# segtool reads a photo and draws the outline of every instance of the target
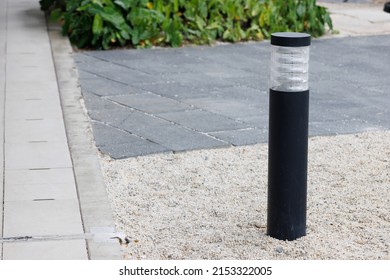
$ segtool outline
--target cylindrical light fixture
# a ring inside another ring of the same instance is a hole
[[[269,147],[268,170],[268,198],[267,221],[267,235],[282,240],[294,240],[306,234],[307,175],[308,141],[309,90],[308,77],[309,48],[311,39],[310,35],[303,33],[282,32],[271,34],[271,57],[269,115]]]

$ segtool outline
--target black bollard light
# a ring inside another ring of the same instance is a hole
[[[269,109],[269,148],[268,171],[268,198],[267,221],[267,235],[282,240],[293,240],[306,235],[307,176],[309,95],[308,78],[309,48],[311,38],[309,34],[301,33],[282,32],[271,34],[271,51]]]
[[[390,2],[386,2],[384,6],[384,10],[385,12],[390,13]]]

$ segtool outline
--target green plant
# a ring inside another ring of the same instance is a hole
[[[68,34],[72,43],[81,48],[84,47],[90,47],[97,48],[102,47],[106,49],[113,45],[119,44],[123,46],[131,37],[131,29],[126,20],[123,12],[126,10],[126,4],[132,1],[127,0],[117,0],[113,1],[109,0],[93,1],[68,0],[67,2],[66,9],[63,15],[64,24],[62,29],[64,34]]]
[[[39,1],[41,8],[41,10],[45,11],[54,9],[58,8],[63,10],[64,9],[66,0],[41,0]]]
[[[278,0],[66,0],[40,0],[41,6],[43,10],[50,10],[52,20],[61,20],[63,24],[62,28],[63,34],[68,35],[72,43],[81,48],[102,48],[107,49],[114,46],[131,45],[135,47],[149,47],[153,45],[169,45],[175,47],[180,46],[184,43],[209,44],[217,40],[235,42],[249,40],[259,40],[269,37],[272,32],[281,31],[307,32],[315,36],[323,35],[327,24],[332,30],[332,22],[326,9],[316,5],[316,0],[290,0],[286,1]]]
[[[332,30],[333,28],[332,21],[326,8],[316,5],[316,0],[270,0],[265,2],[263,11],[260,17],[259,22],[262,31],[265,36],[269,37],[271,33],[276,32],[288,31],[295,32],[306,32],[315,37],[322,36],[326,31],[326,25]]]

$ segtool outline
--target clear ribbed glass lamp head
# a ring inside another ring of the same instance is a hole
[[[270,82],[270,89],[277,91],[288,92],[297,92],[309,90],[308,72],[309,64],[309,57],[310,35],[305,33],[280,32],[282,33],[273,33],[271,36],[271,49]]]

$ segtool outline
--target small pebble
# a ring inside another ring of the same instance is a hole
[[[274,250],[278,253],[283,253],[284,251],[283,247],[278,247]]]

